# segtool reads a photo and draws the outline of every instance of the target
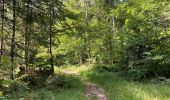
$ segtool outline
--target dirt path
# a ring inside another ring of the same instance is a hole
[[[104,90],[99,86],[93,83],[84,83],[86,87],[86,91],[85,95],[87,98],[91,98],[96,97],[97,99],[98,100],[107,100],[107,98],[104,93]],[[65,70],[67,71],[64,71],[65,74],[74,75],[76,77],[80,77],[81,78],[80,74],[79,73],[75,73],[71,71]]]
[[[91,97],[95,97],[99,100],[107,100],[107,99],[104,93],[104,90],[95,84],[91,83],[86,83],[86,96],[87,98]]]

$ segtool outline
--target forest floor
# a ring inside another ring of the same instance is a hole
[[[170,100],[170,84],[168,83],[163,84],[148,82],[147,83],[129,80],[121,76],[120,72],[108,72],[105,70],[101,69],[97,69],[90,67],[85,67],[87,66],[78,67],[73,66],[69,67],[66,67],[57,69],[58,71],[63,72],[67,74],[69,74],[79,78],[81,77],[81,81],[84,83],[89,83],[88,85],[86,84],[84,89],[82,92],[84,95],[84,91],[85,89],[85,93],[90,94],[94,96],[94,98],[86,98],[88,97],[81,99],[75,99],[78,100],[121,100]],[[100,93],[96,93],[96,91],[98,92]],[[101,98],[98,97],[102,96],[101,97]],[[92,96],[87,96],[90,97]],[[70,99],[65,99],[68,100]]]
[[[85,95],[88,99],[94,98],[98,100],[107,100],[107,98],[105,94],[103,89],[98,85],[94,83],[84,81],[84,84],[86,88],[84,89],[86,89],[85,92],[86,90]],[[69,69],[61,71],[65,74],[72,75],[73,75],[73,76],[81,78],[83,81],[83,78],[80,74],[80,72],[83,70],[79,70],[77,67],[78,70],[77,71],[72,69],[69,70]],[[86,70],[88,69],[84,66],[84,68],[82,69]]]
[[[22,100],[170,100],[170,84],[167,83],[163,84],[149,82],[145,83],[130,80],[125,78],[121,76],[120,72],[109,72],[103,69],[98,68],[96,69],[92,67],[83,66],[79,67],[73,66],[67,66],[63,67],[59,67],[61,68],[56,67],[55,70],[56,76],[59,75],[64,75],[67,83],[72,85],[70,86],[72,87],[64,88],[57,88],[53,85],[52,90],[50,90],[46,88],[41,88],[32,90],[30,93],[22,93],[11,97],[16,98],[20,95],[22,97],[24,96],[24,99],[20,99]],[[14,100],[19,100],[19,99],[11,99]]]
[[[86,94],[85,94],[87,98],[97,97],[96,98],[96,99],[101,100],[107,100],[107,97],[106,97],[103,89],[96,84],[92,83],[87,83],[85,84],[86,88]]]

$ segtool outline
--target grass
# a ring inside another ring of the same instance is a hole
[[[87,65],[78,66],[66,65],[68,66],[55,67],[55,73],[60,74],[62,74],[66,71],[70,71],[74,74],[80,74],[82,72],[87,71],[92,69],[92,65],[85,66]]]
[[[86,100],[84,94],[84,84],[79,80],[81,79],[75,78],[71,76],[66,75],[66,77],[65,75],[66,79],[70,79],[68,80],[69,82],[67,83],[71,86],[63,88],[60,88],[53,86],[51,90],[51,87],[49,90],[48,88],[38,89],[33,90],[28,97],[33,97],[34,99],[35,100]]]
[[[64,67],[66,68],[56,68],[55,71],[56,75],[59,76],[61,75],[64,76],[64,81],[69,82],[66,84],[69,84],[69,87],[62,87],[64,88],[60,87],[54,86],[51,88],[50,86],[50,89],[45,87],[43,88],[32,89],[32,90],[28,92],[27,90],[26,94],[24,91],[21,95],[21,93],[16,93],[8,95],[7,98],[9,98],[11,100],[12,97],[12,100],[18,100],[22,98],[24,98],[24,100],[86,100],[85,93],[84,95],[85,91],[85,87],[80,78],[72,76],[73,75],[62,75],[65,73],[61,72],[67,69],[68,70],[73,70],[73,66],[71,69],[67,67],[68,68]],[[74,69],[76,68],[75,66]]]
[[[80,88],[74,89],[76,88],[71,89],[67,89],[55,90],[51,91],[47,89],[43,88],[44,89],[40,89],[33,91],[35,92],[32,92],[28,95],[24,97],[26,99],[31,100],[29,99],[38,100],[85,100],[85,96],[84,98],[82,91],[84,91]]]
[[[90,81],[96,83],[94,84],[98,84],[104,89],[107,96],[109,100],[170,100],[170,85],[166,84],[162,85],[164,84],[143,83],[136,82],[128,80],[127,80],[120,76],[119,73],[111,73],[103,71],[96,71],[90,70],[92,71],[84,72],[82,74],[85,78],[86,76],[87,81]]]
[[[119,72],[107,72],[103,70],[93,69],[92,67],[80,66],[82,67],[70,66],[64,66],[66,67],[56,68],[55,71],[58,74],[64,74],[65,71],[70,71],[74,74],[80,74],[81,78],[79,77],[74,77],[74,75],[66,75],[68,78],[71,77],[71,81],[69,82],[73,85],[72,86],[71,88],[61,88],[55,89],[50,90],[46,88],[39,89],[35,89],[28,93],[23,97],[27,99],[25,100],[30,100],[30,98],[32,98],[31,100],[90,100],[85,97],[85,87],[84,82],[91,82],[97,84],[104,89],[106,95],[108,99],[109,100],[170,100],[170,85],[168,84],[162,84],[146,83],[142,83],[129,80],[128,80],[121,76]],[[15,99],[16,95],[12,97]],[[94,100],[94,98],[90,99]]]

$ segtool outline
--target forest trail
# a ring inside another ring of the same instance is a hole
[[[98,100],[107,100],[107,99],[104,93],[104,90],[97,85],[93,83],[86,83],[86,96],[87,98],[92,97],[97,97]]]
[[[107,100],[107,98],[105,94],[104,95],[104,90],[99,86],[97,84],[85,82],[84,83],[86,87],[86,90],[85,95],[87,98],[91,98],[96,97],[97,99],[98,100]],[[76,72],[69,70],[64,71],[65,74],[72,75],[76,77],[78,77],[82,78],[80,74],[81,73],[74,73]]]

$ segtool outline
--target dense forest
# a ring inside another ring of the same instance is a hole
[[[0,99],[5,100],[88,100],[170,100],[170,0],[0,0]]]

